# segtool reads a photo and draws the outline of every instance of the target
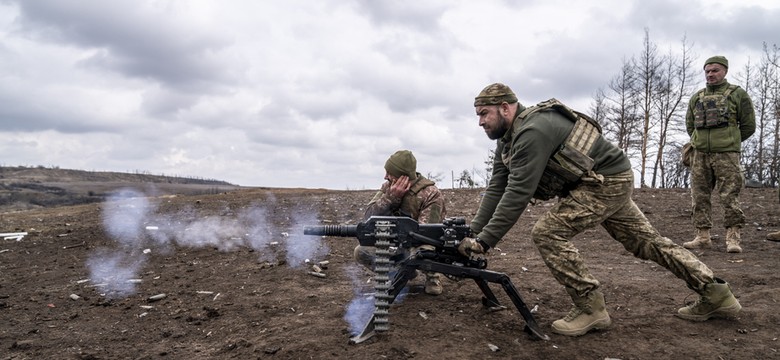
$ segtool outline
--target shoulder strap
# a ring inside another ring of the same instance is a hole
[[[575,123],[581,119],[587,120],[591,125],[597,129],[598,133],[603,132],[599,123],[587,115],[578,111],[572,109],[554,98],[552,98],[525,109],[519,116],[520,118],[524,118],[533,113],[546,110],[553,109],[557,111],[564,116]]]
[[[726,101],[733,91],[740,87],[738,85],[730,84],[726,91],[724,92],[723,97],[723,101]]]
[[[418,173],[418,178],[412,186],[410,186],[409,192],[411,195],[415,195],[421,191],[423,189],[427,187],[435,184],[434,182],[424,177]]]

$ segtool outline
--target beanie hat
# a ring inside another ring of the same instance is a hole
[[[721,65],[728,69],[728,60],[723,56],[717,55],[719,56],[713,56],[706,60],[704,66],[708,65],[709,64],[716,63]]]
[[[384,166],[387,173],[395,177],[399,177],[404,175],[408,176],[412,180],[416,179],[416,159],[410,150],[399,150],[389,157]]]
[[[516,103],[518,100],[513,91],[506,85],[499,83],[494,83],[484,88],[475,99],[474,106],[499,105],[504,102],[510,103]]]

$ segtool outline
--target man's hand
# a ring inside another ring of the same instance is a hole
[[[463,255],[468,257],[473,253],[481,254],[485,252],[485,248],[481,245],[480,241],[474,238],[470,238],[466,237],[460,243],[458,247],[458,251]]]
[[[399,177],[396,181],[392,182],[388,191],[390,196],[397,199],[400,199],[404,197],[410,188],[411,184],[409,180],[408,176],[404,175]]]

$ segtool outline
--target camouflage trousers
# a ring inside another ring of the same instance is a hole
[[[717,189],[717,193],[721,204],[724,210],[724,227],[742,227],[745,223],[745,217],[740,205],[739,198],[740,191],[744,185],[744,176],[739,162],[740,156],[739,152],[717,153],[707,153],[699,151],[694,151],[691,168],[692,223],[698,229],[712,229],[712,209],[711,198],[713,190]]]
[[[630,170],[616,175],[604,176],[603,182],[587,178],[567,196],[563,198],[537,221],[532,230],[531,236],[544,261],[558,282],[582,296],[599,287],[599,281],[591,275],[578,250],[571,241],[576,235],[588,229],[601,225],[606,229],[610,236],[622,244],[624,248],[640,259],[651,260],[666,268],[679,278],[685,281],[691,289],[702,290],[705,285],[714,281],[714,273],[691,252],[667,238],[661,236],[644,215],[631,198],[633,190],[633,172]]]

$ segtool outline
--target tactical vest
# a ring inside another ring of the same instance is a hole
[[[588,155],[602,131],[601,127],[595,120],[584,114],[570,108],[553,98],[526,109],[518,116],[520,121],[537,112],[553,109],[576,124],[567,138],[549,159],[533,197],[542,200],[547,200],[559,196],[564,196],[577,185],[582,177],[592,170],[595,161]],[[509,158],[503,158],[504,163],[508,166]]]
[[[418,174],[415,183],[411,185],[410,189],[402,199],[401,204],[394,215],[397,216],[407,216],[415,219],[419,219],[420,213],[421,199],[416,195],[426,187],[436,184],[434,182]]]
[[[730,84],[724,93],[719,93],[704,95],[705,89],[699,90],[697,100],[694,109],[694,125],[696,129],[726,127],[729,123],[730,114],[729,113],[728,99],[730,95],[738,86]]]

